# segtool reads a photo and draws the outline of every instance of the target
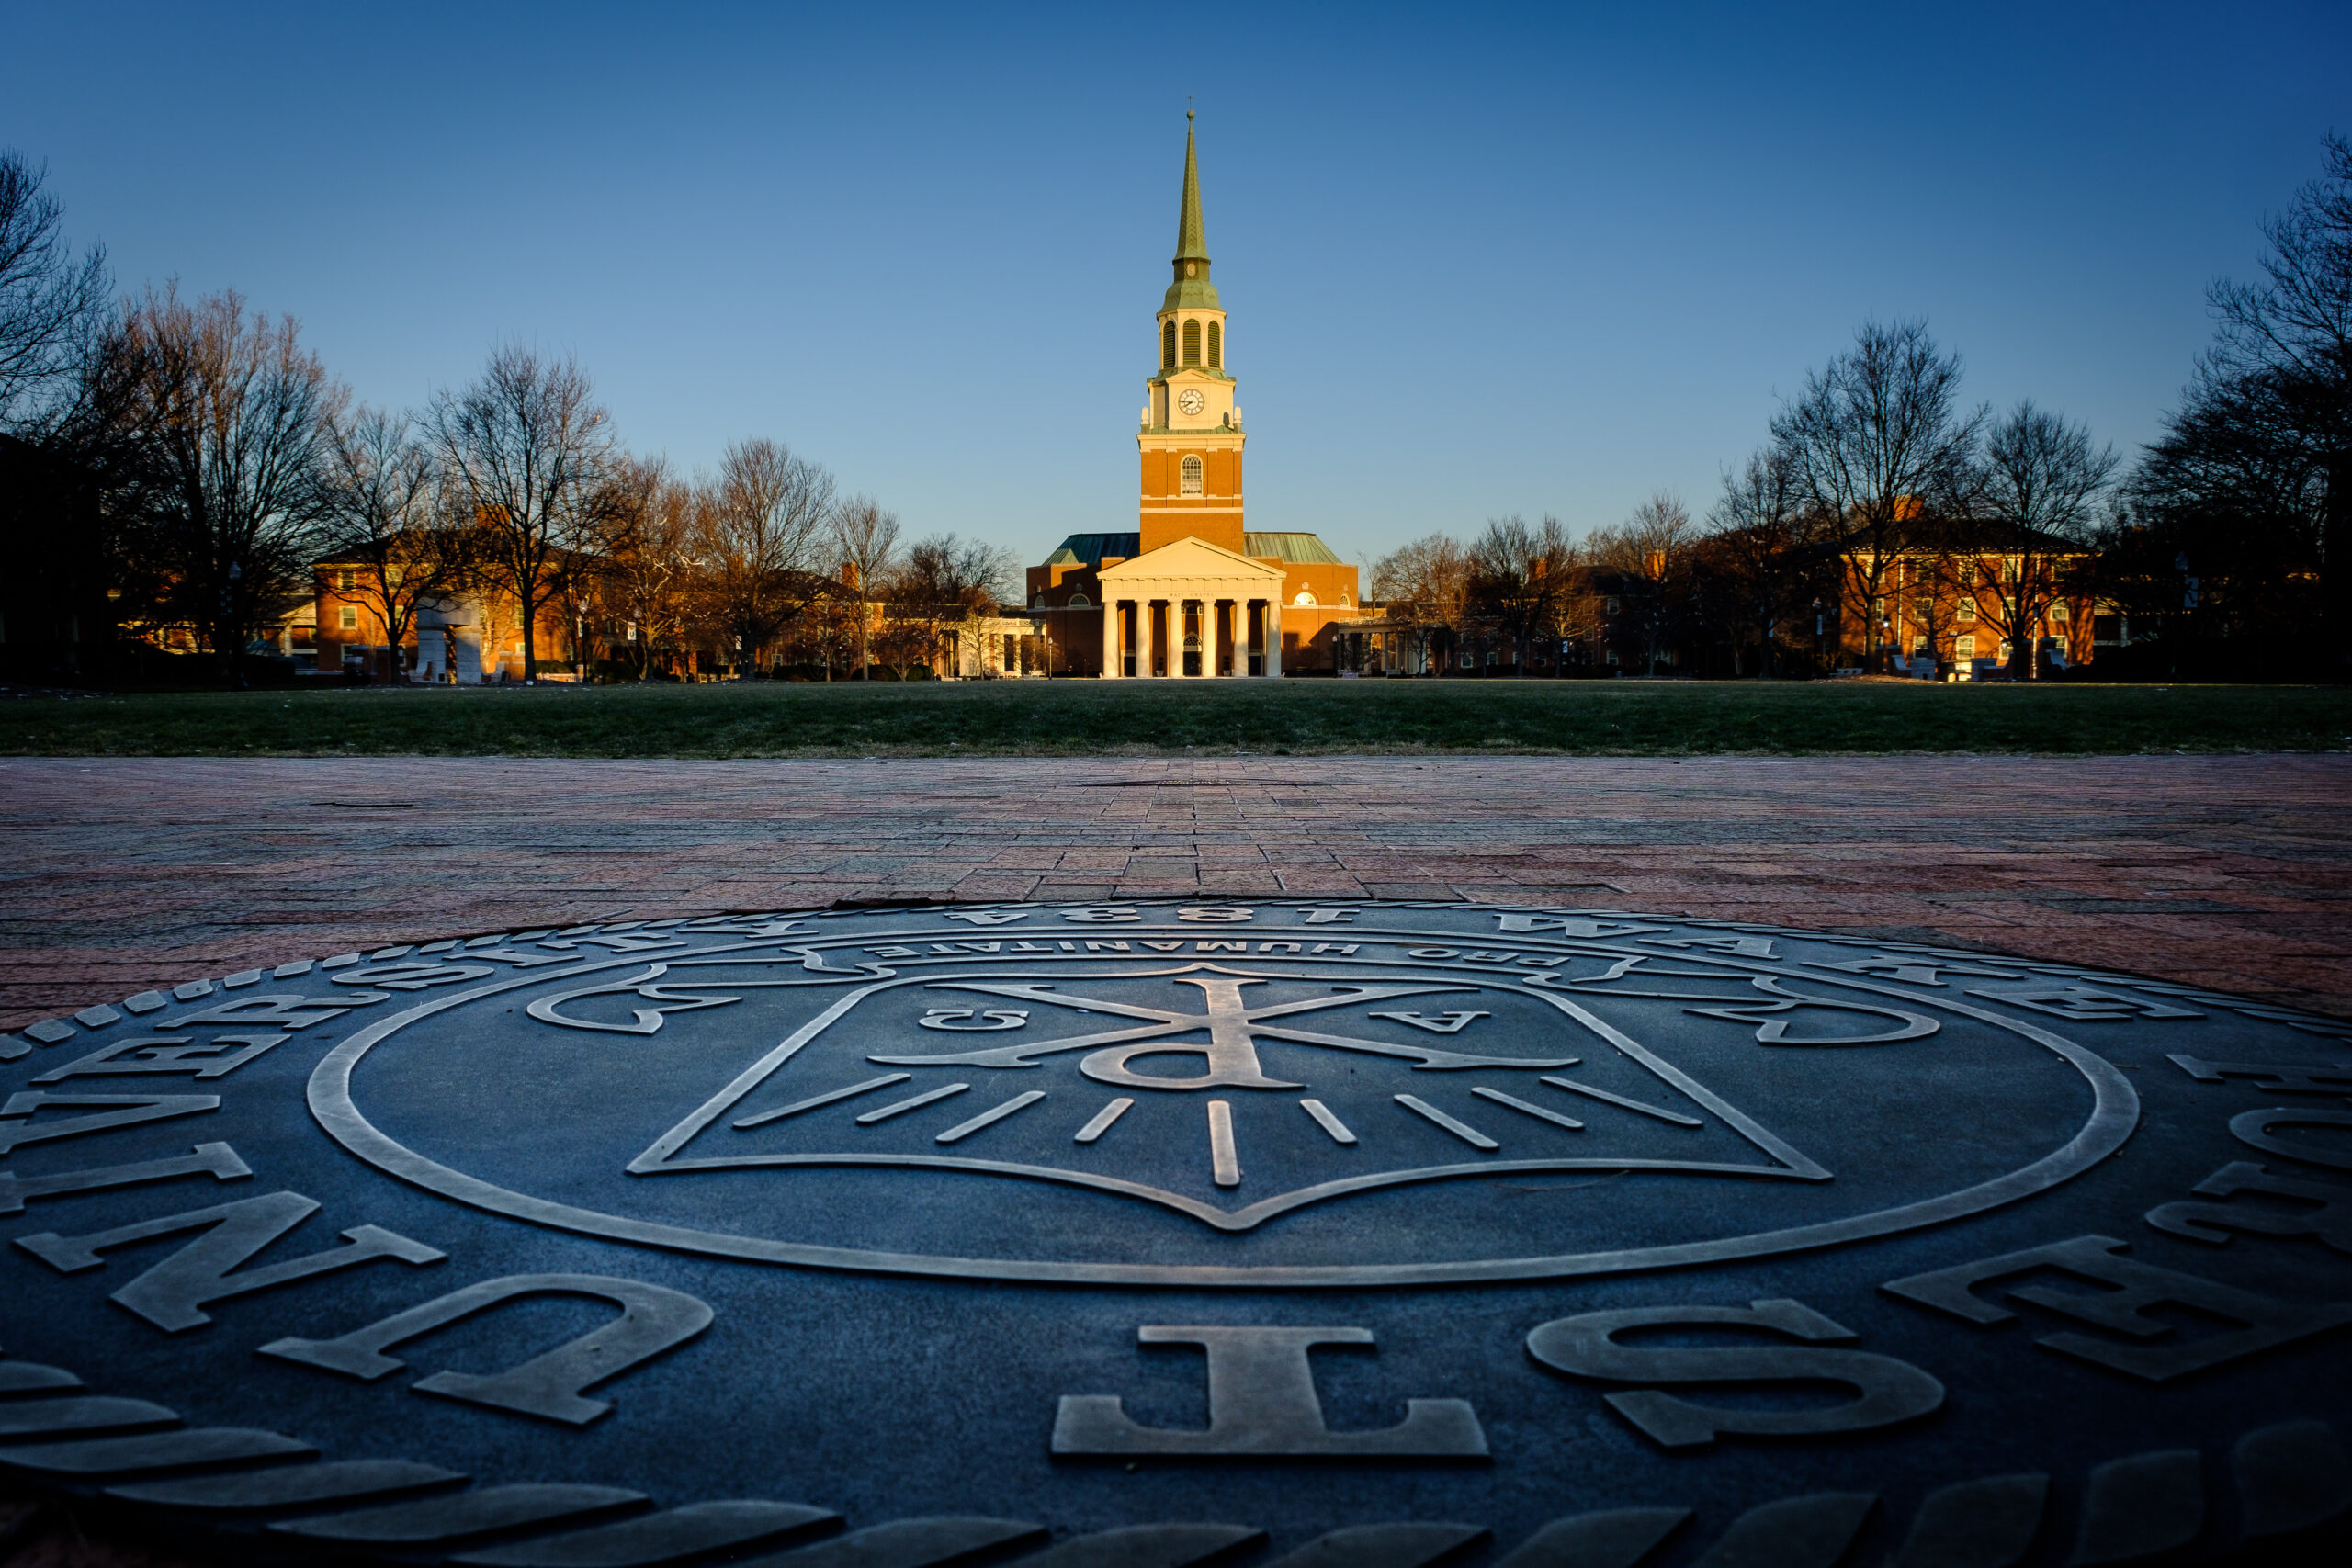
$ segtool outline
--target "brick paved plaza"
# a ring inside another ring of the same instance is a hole
[[[353,948],[522,927],[899,897],[981,900],[1240,894],[1542,902],[1778,923],[2107,965],[2352,1016],[2352,757],[2304,756],[2049,759],[1917,756],[1843,759],[1250,758],[1069,761],[576,761],[524,760],[17,759],[0,761],[0,811],[10,851],[0,876],[0,1024],[10,1027],[153,986]]]

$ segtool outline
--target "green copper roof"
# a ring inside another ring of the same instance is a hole
[[[1200,203],[1195,145],[1192,124],[1193,115],[1188,111],[1187,142],[1184,166],[1178,245],[1175,260],[1195,259],[1204,263],[1210,259],[1205,250]]]
[[[1173,280],[1163,299],[1163,312],[1185,308],[1221,310],[1216,289],[1209,281],[1211,264],[1205,249],[1199,193],[1196,152],[1191,114],[1188,110],[1187,138],[1177,253],[1173,260]]]
[[[1306,532],[1265,532],[1249,531],[1244,534],[1244,554],[1255,558],[1274,558],[1289,564],[1345,564],[1316,534]]]
[[[1140,553],[1140,533],[1075,534],[1068,536],[1045,564],[1049,565],[1080,565],[1099,569],[1105,556],[1131,558]]]

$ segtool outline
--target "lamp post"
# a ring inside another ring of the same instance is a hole
[[[2199,604],[2199,580],[2191,574],[2191,564],[2186,551],[2181,551],[2177,557],[2174,567],[2182,576],[2182,609],[2181,636],[2173,639],[2172,656],[2168,665],[2173,678],[2177,676],[2178,648],[2189,633],[2190,619]]]
[[[241,561],[232,560],[229,566],[221,599],[221,621],[232,637],[242,630],[238,610],[239,585],[243,575]],[[232,673],[237,689],[246,689],[247,683],[243,671],[243,649],[241,643],[229,655]]]

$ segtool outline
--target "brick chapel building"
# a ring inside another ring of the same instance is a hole
[[[1189,115],[1174,276],[1155,319],[1156,372],[1149,377],[1136,438],[1140,463],[1138,530],[1072,536],[1026,576],[1030,612],[1056,649],[1056,665],[1071,672],[1115,678],[1277,677],[1290,668],[1330,668],[1335,628],[1361,617],[1360,572],[1311,533],[1248,531],[1243,491],[1244,429],[1227,361],[1231,342],[1204,239],[1194,142]]]

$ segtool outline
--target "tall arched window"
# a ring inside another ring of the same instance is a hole
[[[1196,455],[1189,455],[1183,457],[1182,464],[1181,494],[1188,496],[1198,496],[1204,493],[1204,466],[1202,458]]]
[[[1187,366],[1198,366],[1200,362],[1201,346],[1200,323],[1197,319],[1188,319],[1183,322],[1182,333],[1183,354],[1182,362]]]
[[[1221,368],[1222,350],[1222,340],[1221,324],[1213,321],[1207,326],[1207,364],[1212,368]]]
[[[1162,340],[1163,368],[1174,367],[1176,362],[1176,340],[1177,327],[1172,319],[1164,323]]]

